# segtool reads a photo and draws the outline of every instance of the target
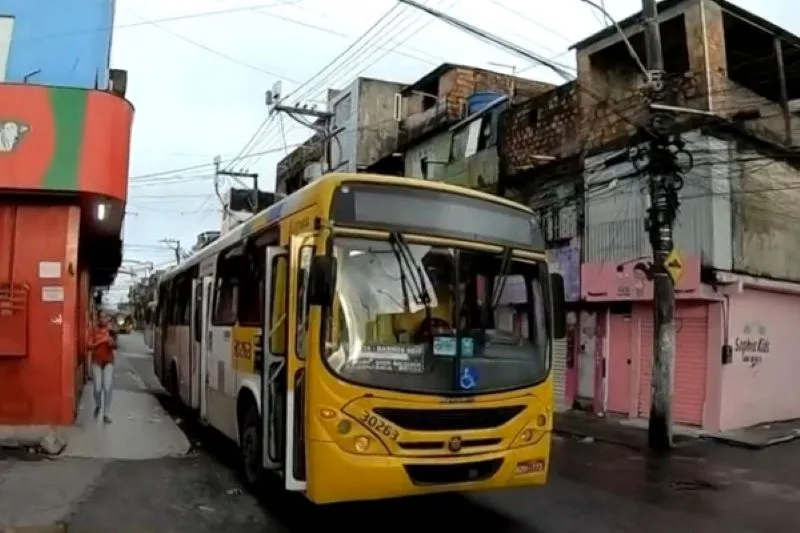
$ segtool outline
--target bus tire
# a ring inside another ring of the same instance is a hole
[[[252,490],[259,490],[264,486],[265,478],[265,471],[262,465],[262,456],[263,444],[261,434],[261,418],[255,405],[250,401],[239,422],[240,434],[239,442],[240,464],[240,472],[245,485]]]

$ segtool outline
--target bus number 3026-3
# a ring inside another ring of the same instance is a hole
[[[361,416],[361,420],[365,425],[376,433],[381,434],[395,441],[399,440],[399,434],[398,430],[389,424],[372,414],[368,411],[364,411]]]

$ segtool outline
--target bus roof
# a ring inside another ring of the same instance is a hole
[[[319,198],[330,198],[341,183],[368,183],[405,186],[453,193],[514,208],[533,216],[532,209],[519,203],[491,194],[441,182],[402,177],[386,176],[374,174],[329,173],[311,182],[302,188],[258,213],[208,245],[194,253],[181,263],[168,270],[160,279],[159,283],[169,280],[199,264],[204,259],[218,253],[286,216],[305,208]]]

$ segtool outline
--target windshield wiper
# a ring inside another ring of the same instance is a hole
[[[406,284],[409,279],[413,286],[415,304],[424,306],[425,314],[425,321],[428,331],[429,342],[433,342],[431,308],[431,297],[425,282],[425,276],[420,264],[415,264],[414,257],[407,243],[401,234],[397,232],[393,232],[390,236],[390,244],[397,260],[400,273],[400,279],[403,290],[404,304],[406,308],[406,312],[410,311]]]
[[[404,297],[406,306],[408,307],[407,284],[410,281],[414,294],[414,300],[416,304],[425,306],[427,308],[430,306],[431,298],[424,280],[424,272],[419,264],[415,265],[415,260],[407,243],[401,234],[395,232],[390,235],[390,243],[393,251],[398,262],[398,267],[400,271],[401,283],[403,286]]]
[[[511,268],[512,260],[512,248],[506,246],[503,251],[500,269],[496,278],[496,281],[490,302],[491,302],[490,310],[494,312],[499,304],[499,301],[504,291],[509,272]]]
[[[410,304],[408,292],[408,284],[406,272],[403,263],[401,251],[399,243],[392,234],[390,237],[390,245],[398,265],[403,301],[403,308],[406,313],[410,313]]]

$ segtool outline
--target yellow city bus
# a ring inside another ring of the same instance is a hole
[[[239,444],[243,479],[254,488],[260,486],[268,474],[278,475],[286,490],[304,493],[310,501],[321,504],[445,492],[545,484],[549,464],[553,410],[550,370],[553,339],[564,337],[565,321],[563,278],[548,272],[543,237],[528,208],[498,197],[436,182],[361,174],[325,175],[258,214],[169,271],[159,284],[155,365],[161,381],[202,419]]]

